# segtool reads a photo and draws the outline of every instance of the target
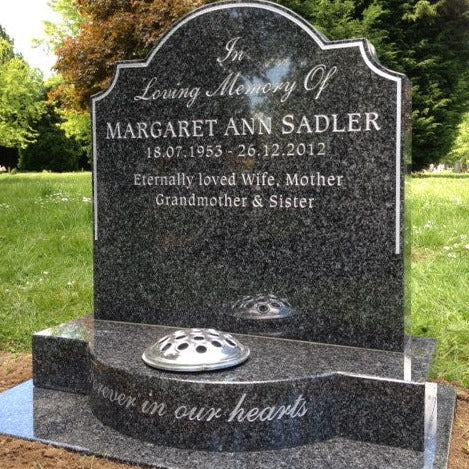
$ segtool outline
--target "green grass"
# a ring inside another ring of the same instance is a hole
[[[29,349],[31,333],[91,312],[92,285],[91,264],[91,173],[60,174],[36,173],[32,174],[0,175],[0,349],[15,351]]]
[[[469,176],[441,176],[413,178],[411,184],[412,270],[411,274],[412,296],[412,311],[409,331],[414,335],[432,337],[438,340],[437,358],[433,372],[436,377],[469,385]]]
[[[37,173],[32,174],[0,175],[0,350],[23,351],[30,349],[31,333],[92,312],[91,178],[90,173],[60,174]],[[412,232],[412,316],[408,322],[409,332],[418,336],[434,337],[438,340],[437,358],[432,376],[469,385],[469,178],[463,176],[453,177],[437,176],[413,178],[410,182],[412,192],[412,222],[409,228]]]

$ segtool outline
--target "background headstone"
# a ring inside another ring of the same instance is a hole
[[[94,310],[95,318],[271,334],[314,341],[391,350],[403,350],[404,297],[403,186],[405,131],[408,122],[410,93],[406,77],[381,67],[366,40],[329,42],[293,13],[264,2],[220,4],[184,18],[161,40],[146,61],[120,64],[109,90],[93,98],[94,182]],[[269,309],[286,306],[286,319],[245,319],[238,309],[257,309],[260,317]]]

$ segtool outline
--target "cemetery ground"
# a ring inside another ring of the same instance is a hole
[[[29,174],[0,175],[0,392],[31,377],[29,348],[32,333],[92,312],[91,173],[58,174],[35,173]],[[406,331],[413,335],[438,339],[438,348],[431,379],[451,382],[459,387],[457,411],[454,425],[450,469],[469,469],[469,287],[469,176],[444,173],[437,176],[422,175],[406,180],[410,187],[412,247],[412,308]],[[122,468],[126,466],[90,457],[85,457],[33,443],[2,437],[0,441],[0,467],[17,468]]]

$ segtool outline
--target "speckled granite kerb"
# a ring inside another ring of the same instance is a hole
[[[39,387],[88,394],[91,381],[91,366],[89,358],[89,347],[93,337],[94,323],[92,316],[86,316],[37,333],[32,335],[32,363],[34,384]]]

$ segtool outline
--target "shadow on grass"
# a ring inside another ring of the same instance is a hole
[[[421,173],[412,173],[411,176],[413,178],[419,179],[417,178],[428,179],[432,178],[437,179],[469,179],[469,173],[465,173],[443,174]]]

